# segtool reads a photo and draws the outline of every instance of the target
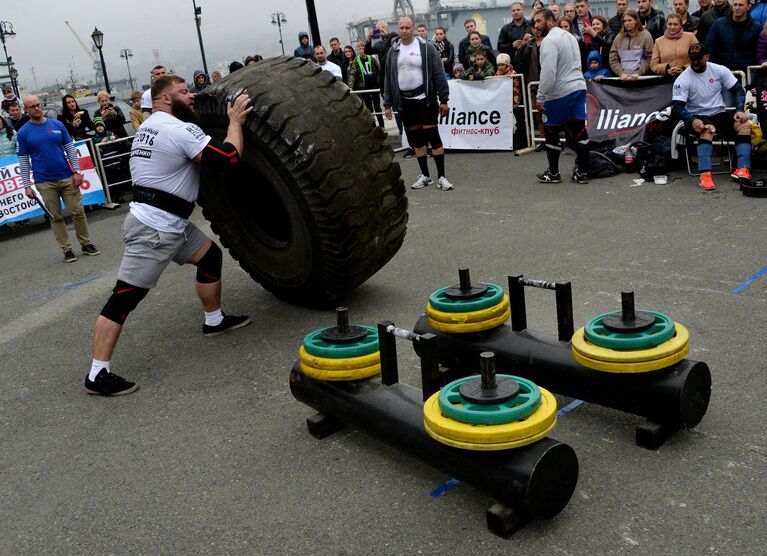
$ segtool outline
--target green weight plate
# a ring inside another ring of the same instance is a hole
[[[325,341],[320,337],[325,329],[316,330],[305,336],[303,343],[304,349],[313,356],[336,359],[358,357],[367,355],[375,352],[379,350],[379,346],[378,333],[376,328],[367,326],[359,326],[368,331],[368,335],[363,339],[357,342],[349,344],[333,344]]]
[[[542,401],[539,387],[529,380],[510,375],[498,374],[498,378],[512,379],[520,385],[519,393],[515,397],[501,404],[479,404],[467,402],[460,394],[460,386],[465,382],[476,379],[479,375],[470,376],[454,381],[441,389],[438,400],[440,409],[446,417],[466,424],[487,425],[504,424],[526,418],[536,411]]]
[[[641,332],[623,333],[608,330],[603,324],[603,318],[615,313],[606,313],[598,316],[588,322],[584,328],[585,339],[598,346],[606,348],[632,350],[652,348],[659,345],[673,337],[675,332],[675,322],[668,316],[658,311],[642,311],[656,316],[655,323],[648,329]]]
[[[487,287],[486,292],[479,297],[467,300],[451,299],[445,293],[450,287],[440,289],[432,293],[429,298],[429,302],[434,309],[445,312],[456,313],[470,312],[485,309],[499,304],[503,299],[504,293],[502,287],[489,283],[481,283]]]

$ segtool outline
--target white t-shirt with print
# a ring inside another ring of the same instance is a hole
[[[156,112],[144,121],[135,134],[131,150],[130,165],[132,180],[135,185],[164,191],[191,202],[196,202],[199,191],[199,166],[193,160],[207,145],[211,138],[198,125],[184,122],[165,112]],[[130,212],[143,223],[159,231],[178,233],[183,232],[188,220],[163,210],[143,203],[131,202]]]
[[[336,78],[336,80],[341,81],[343,77],[342,71],[340,67],[336,64],[327,60],[325,64],[318,64],[320,68],[333,74]]]
[[[397,71],[398,84],[400,91],[408,91],[416,89],[424,85],[422,61],[420,46],[418,39],[414,39],[408,46],[400,42],[397,60]],[[425,98],[425,93],[413,98],[418,99]]]
[[[709,116],[724,112],[725,106],[722,93],[735,85],[738,81],[729,69],[724,66],[707,61],[706,70],[700,73],[696,72],[690,67],[684,70],[674,82],[672,96],[672,101],[681,101],[686,103],[686,108],[692,115],[701,116]]]
[[[147,109],[151,110],[153,107],[153,103],[151,95],[151,87],[144,91],[141,98],[140,109]]]

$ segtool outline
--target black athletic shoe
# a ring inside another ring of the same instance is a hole
[[[561,183],[561,173],[552,174],[548,168],[546,171],[536,176],[539,182],[544,183]]]
[[[411,148],[407,150],[403,156],[403,158],[412,158],[415,156],[415,152],[414,149]]]
[[[64,262],[66,263],[70,263],[74,262],[78,259],[72,250],[69,250],[64,253]]]
[[[247,316],[242,316],[224,315],[222,322],[216,326],[211,326],[203,323],[203,333],[205,337],[212,337],[220,335],[232,330],[244,327],[252,322],[251,318]]]
[[[573,171],[573,173],[571,177],[571,181],[581,184],[589,184],[589,179],[588,174],[584,172],[582,173],[577,171]]]
[[[82,252],[84,255],[95,256],[100,254],[100,251],[93,244],[89,243],[82,246]]]
[[[103,367],[99,372],[94,381],[89,380],[86,374],[85,385],[88,394],[107,396],[115,396],[129,394],[137,390],[138,386],[136,383],[130,382],[115,374],[109,372]]]

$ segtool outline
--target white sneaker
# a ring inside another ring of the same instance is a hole
[[[411,185],[411,189],[419,189],[429,185],[433,183],[432,177],[421,175],[415,183]]]
[[[446,177],[443,176],[438,179],[437,186],[440,189],[446,191],[454,189],[454,186],[450,183]]]

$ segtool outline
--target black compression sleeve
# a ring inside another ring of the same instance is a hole
[[[240,159],[238,151],[232,144],[227,142],[222,143],[212,138],[202,152],[201,164],[217,168],[225,168],[237,164]]]

